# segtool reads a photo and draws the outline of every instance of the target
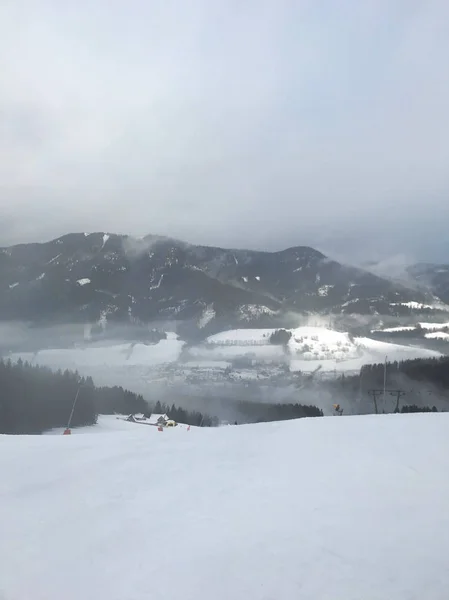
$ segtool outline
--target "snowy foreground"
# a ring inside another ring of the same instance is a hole
[[[206,430],[178,428],[160,433],[156,429],[104,417],[98,426],[71,435],[0,437],[0,599],[5,600],[158,600],[300,600],[447,600],[449,585],[449,414],[426,414],[312,419]]]

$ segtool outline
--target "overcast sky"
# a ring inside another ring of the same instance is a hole
[[[448,0],[79,0],[1,0],[0,11],[0,245],[49,239],[70,231],[108,231],[141,235],[149,233],[169,235],[198,243],[272,249],[307,243],[338,255],[361,259],[401,254],[418,259],[449,260],[449,4]]]

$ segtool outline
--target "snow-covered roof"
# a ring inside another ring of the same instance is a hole
[[[168,416],[165,414],[158,414],[154,413],[149,417],[148,422],[151,424],[157,424],[158,422],[161,418],[166,421],[168,420]]]

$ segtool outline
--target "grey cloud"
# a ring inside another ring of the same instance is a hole
[[[62,3],[55,0],[3,2],[0,8],[0,213],[0,243],[44,239],[70,231],[108,230],[139,235],[154,233],[202,243],[275,249],[305,243],[352,258],[354,246],[366,258],[381,258],[389,254],[440,255],[448,249],[434,241],[448,221],[449,122],[446,115],[449,98],[447,19],[449,8],[445,1],[416,2],[379,0],[328,2],[196,0],[182,3],[174,0],[120,3],[103,0]]]

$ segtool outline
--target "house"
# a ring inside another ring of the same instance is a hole
[[[138,414],[132,414],[127,417],[126,421],[143,424],[155,426],[160,427],[174,427],[178,424],[174,420],[170,419],[167,414],[159,414],[153,413],[148,419],[144,415]]]
[[[148,424],[155,426],[160,426],[165,427],[170,420],[168,416],[165,414],[158,414],[154,413],[149,417],[148,421],[147,419]]]
[[[126,419],[126,421],[138,423],[142,423],[146,422],[146,418],[145,415],[141,414],[130,414]]]

